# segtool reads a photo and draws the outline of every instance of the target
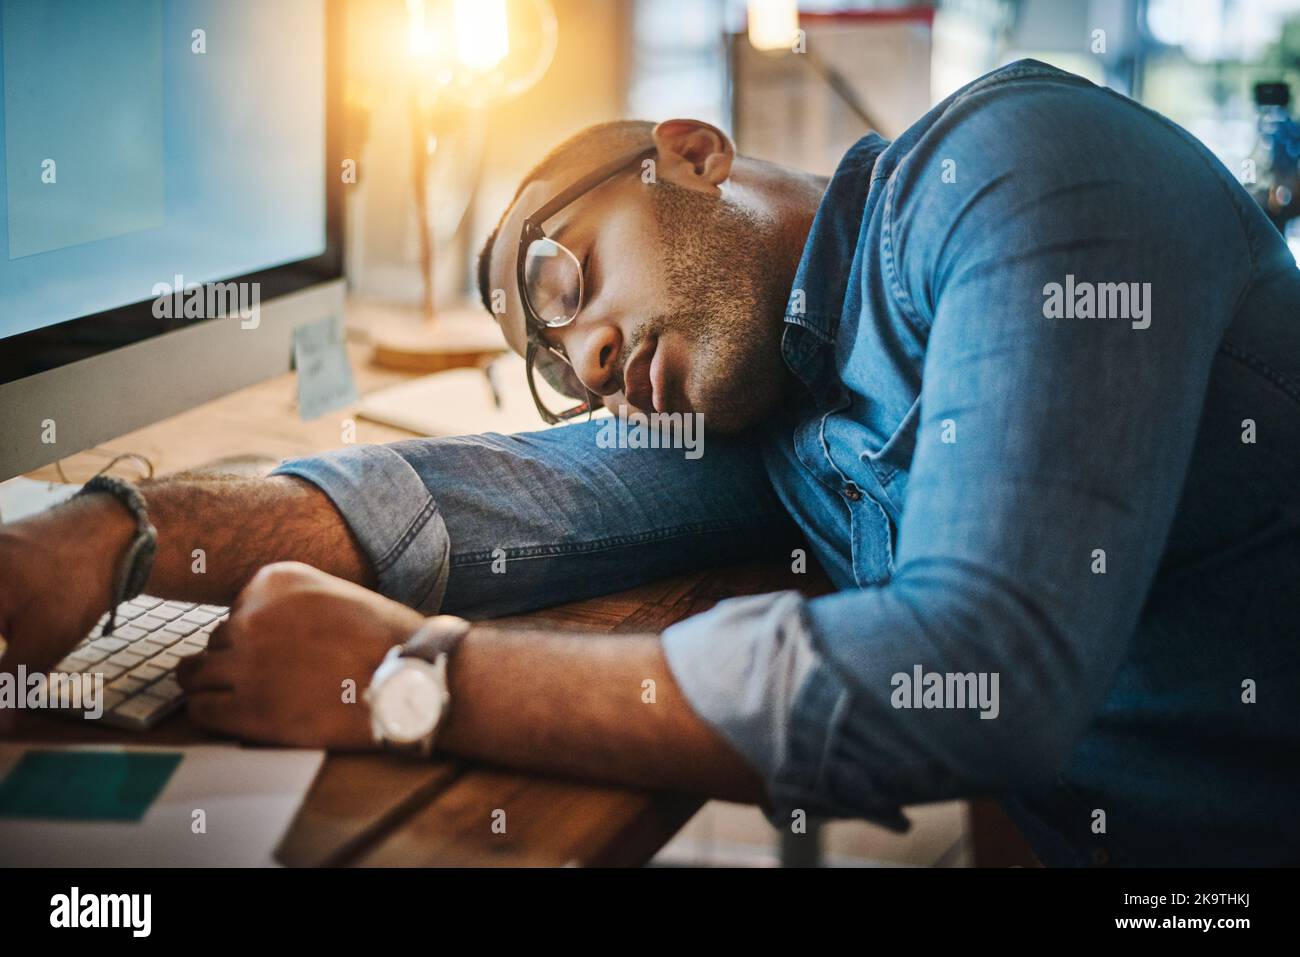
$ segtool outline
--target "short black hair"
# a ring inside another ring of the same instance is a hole
[[[491,292],[489,285],[490,261],[494,245],[507,214],[520,195],[532,182],[550,177],[574,164],[578,158],[593,152],[611,156],[620,152],[630,152],[638,147],[647,148],[653,143],[652,135],[656,124],[650,121],[623,120],[604,123],[588,127],[567,139],[549,152],[521,181],[512,198],[482,247],[477,260],[477,279],[482,305],[492,313]]]

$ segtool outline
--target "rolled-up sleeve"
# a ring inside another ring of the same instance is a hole
[[[488,434],[407,440],[383,446],[356,446],[283,463],[276,471],[314,484],[332,500],[374,570],[379,592],[428,614],[442,612],[478,619],[508,615],[628,588],[657,578],[788,549],[795,529],[771,489],[759,451],[742,439],[712,438],[708,455],[692,461],[675,449],[601,448],[601,420],[586,423],[515,435]]]
[[[289,475],[308,481],[327,495],[344,519],[373,568],[380,593],[428,614],[435,614],[441,606],[448,579],[450,540],[444,520],[428,487],[408,461],[388,446],[354,446],[319,456],[283,462],[272,474]]]
[[[908,824],[896,805],[863,803],[859,793],[846,802],[828,802],[830,771],[825,759],[834,753],[849,702],[848,689],[816,649],[808,616],[808,603],[795,591],[725,600],[709,611],[668,628],[661,637],[672,675],[695,712],[718,731],[767,783],[769,800],[766,812],[774,826],[788,825],[791,813],[854,814],[895,830],[905,830]]]
[[[818,663],[802,613],[802,601],[795,591],[726,600],[710,611],[670,627],[662,635],[664,650],[676,680],[699,715],[720,729],[746,759],[766,779],[774,775],[786,745],[785,737],[795,694]]]

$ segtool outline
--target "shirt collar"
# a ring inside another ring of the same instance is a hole
[[[890,144],[874,131],[857,141],[842,158],[819,205],[798,267],[785,314],[786,324],[806,328],[825,341],[832,339],[841,313],[848,280],[854,262],[863,213],[876,160]]]

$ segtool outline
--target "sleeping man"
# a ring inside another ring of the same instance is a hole
[[[871,134],[852,147],[829,180],[737,155],[725,134],[701,121],[613,122],[564,142],[526,177],[480,257],[480,294],[512,347],[524,356],[547,431],[355,447],[286,463],[265,480],[162,480],[139,489],[158,538],[148,594],[234,605],[230,619],[180,672],[196,722],[245,739],[337,748],[399,747],[626,784],[760,803],[778,827],[799,811],[905,827],[904,804],[996,795],[1046,864],[1258,864],[1300,860],[1300,642],[1300,272],[1280,236],[1229,172],[1185,131],[1132,101],[1038,62],[1020,60],[957,91],[891,143]],[[94,494],[0,531],[0,630],[10,641],[5,667],[53,665],[106,609],[136,524],[114,495]],[[657,634],[607,636],[507,631],[483,619],[626,588],[655,578],[764,555],[797,564],[804,553],[820,563],[838,591],[812,599],[792,591],[733,599]],[[669,434],[692,418],[709,433],[695,457],[668,442],[625,441],[591,410],[602,403],[637,428],[665,415]],[[357,703],[340,702],[339,686],[351,678],[366,691]],[[409,698],[394,706],[389,691],[405,673]],[[207,574],[192,575],[190,553],[206,550]]]

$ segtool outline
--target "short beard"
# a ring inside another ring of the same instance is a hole
[[[652,317],[636,333],[627,354],[646,336],[674,330],[694,345],[696,352],[688,380],[683,385],[695,411],[704,415],[709,428],[723,433],[740,431],[757,423],[777,405],[788,379],[780,348],[783,313],[791,278],[781,267],[783,245],[778,224],[724,199],[661,181],[651,188],[652,203],[664,255],[664,278],[672,299],[667,310]]]

